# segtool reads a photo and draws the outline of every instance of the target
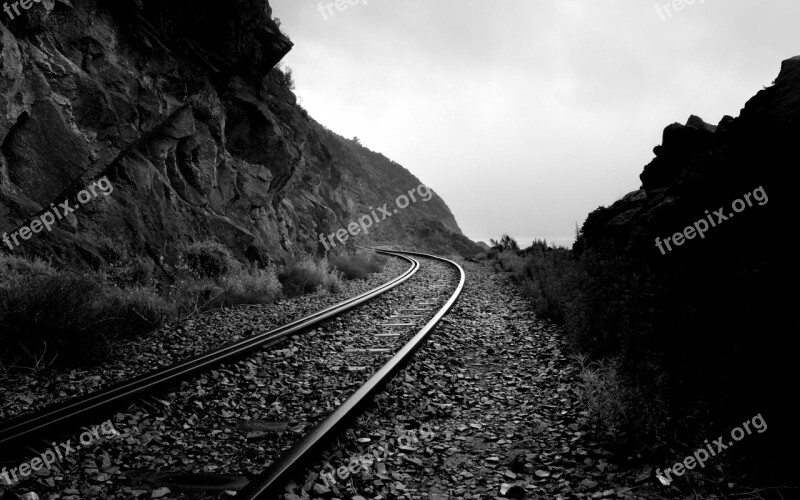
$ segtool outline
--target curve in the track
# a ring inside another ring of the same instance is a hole
[[[403,274],[374,289],[272,330],[221,347],[209,352],[193,357],[164,369],[148,373],[103,390],[50,407],[39,413],[17,417],[0,425],[0,455],[14,455],[16,446],[31,444],[69,426],[84,424],[89,418],[96,419],[99,414],[106,414],[122,405],[146,394],[157,391],[222,363],[237,360],[257,349],[276,344],[291,335],[307,330],[325,320],[343,313],[396,287],[411,278],[419,270],[419,262],[412,258],[397,254],[393,256],[409,261],[411,265]]]
[[[459,284],[446,303],[428,323],[363,385],[330,415],[287,451],[267,469],[248,484],[236,497],[246,500],[263,500],[277,497],[288,480],[310,460],[314,458],[314,454],[349,424],[384,386],[401,370],[429,335],[431,331],[442,318],[452,307],[463,289],[466,277],[463,268],[455,262],[443,258],[421,253],[380,250],[375,250],[381,253],[398,256],[407,255],[423,257],[447,262],[457,268],[460,274]]]

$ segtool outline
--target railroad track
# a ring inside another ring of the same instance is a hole
[[[411,358],[413,354],[422,344],[436,325],[452,307],[460,294],[465,282],[464,270],[454,262],[425,254],[413,253],[412,255],[438,259],[454,265],[460,273],[459,283],[453,293],[433,317],[385,364],[364,384],[329,416],[308,433],[268,469],[251,482],[237,497],[249,500],[274,498],[289,478],[312,458],[314,453],[321,448],[351,421]],[[414,311],[419,308],[409,308]]]
[[[289,478],[313,458],[315,453],[347,426],[381,389],[405,364],[455,302],[464,284],[464,272],[455,262],[423,254],[377,250],[382,253],[406,260],[411,265],[402,275],[373,290],[273,330],[220,348],[159,371],[144,375],[102,391],[58,405],[41,413],[16,419],[0,427],[0,450],[6,452],[13,446],[25,445],[54,435],[90,418],[96,420],[99,414],[108,414],[148,394],[163,391],[181,381],[191,378],[222,364],[242,359],[256,351],[276,344],[295,334],[309,330],[389,291],[412,278],[420,269],[419,258],[435,260],[456,269],[458,276],[455,290],[435,313],[430,310],[441,294],[431,287],[431,296],[426,299],[420,294],[414,302],[396,310],[392,322],[381,324],[382,331],[374,334],[373,339],[399,342],[404,335],[397,331],[417,326],[423,317],[431,318],[396,352],[390,355],[391,348],[386,347],[345,350],[355,356],[392,356],[369,379],[331,413],[271,464],[269,468],[251,480],[238,494],[236,498],[273,498]]]
[[[20,416],[5,423],[0,427],[0,450],[6,451],[20,444],[24,444],[48,437],[74,423],[84,421],[88,417],[97,418],[97,414],[107,413],[139,397],[160,390],[219,364],[238,359],[257,349],[276,344],[289,336],[306,330],[329,318],[334,317],[388,291],[409,279],[419,270],[419,264],[416,260],[397,255],[412,264],[405,273],[377,288],[272,330],[219,348],[198,356],[193,357],[165,369],[151,372],[103,390],[57,405],[37,414]]]

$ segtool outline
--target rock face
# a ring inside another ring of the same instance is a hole
[[[0,135],[3,141],[0,162],[0,231],[11,232],[54,204],[73,198],[78,191],[105,174],[114,185],[114,195],[87,203],[67,221],[24,242],[14,253],[40,254],[65,262],[98,264],[117,257],[146,253],[159,262],[171,262],[180,244],[214,238],[230,246],[239,257],[265,262],[281,261],[324,250],[317,234],[334,232],[358,217],[419,185],[420,181],[397,164],[323,128],[298,105],[285,75],[273,68],[293,46],[274,21],[267,0],[236,0],[229,2],[174,0],[45,0],[0,28]],[[429,202],[413,204],[356,242],[394,241],[440,251],[475,251],[441,198],[434,196]]]
[[[765,245],[780,233],[776,231],[791,226],[789,215],[797,212],[793,204],[796,187],[796,140],[800,127],[800,56],[783,62],[781,73],[772,86],[761,91],[746,104],[738,118],[727,116],[715,127],[692,115],[685,125],[673,124],[664,129],[662,144],[654,148],[655,157],[644,169],[641,175],[642,187],[609,207],[601,207],[589,216],[583,228],[579,249],[607,245],[648,260],[661,256],[657,251],[653,253],[655,237],[670,235],[704,216],[704,211],[725,206],[725,214],[729,215],[732,202],[761,185],[769,195],[769,203],[761,208],[769,214],[760,214],[756,224],[749,215],[758,211],[750,207],[738,218],[745,223],[753,223],[755,232],[748,235],[748,240],[761,238],[758,245]],[[733,243],[725,238],[740,238],[742,234],[721,228],[708,234],[712,242]],[[731,225],[742,231],[743,226],[733,219]],[[733,246],[740,247],[744,242],[738,242]]]
[[[757,464],[772,464],[759,473],[796,478],[794,447],[799,444],[789,396],[785,393],[785,381],[796,379],[790,352],[798,334],[796,288],[800,270],[793,246],[797,224],[798,142],[800,135],[800,56],[784,62],[777,80],[748,101],[738,118],[725,117],[716,128],[693,116],[686,125],[672,124],[665,129],[662,144],[655,149],[656,158],[641,173],[642,187],[608,207],[601,207],[589,215],[574,248],[586,262],[592,311],[610,311],[607,325],[588,325],[599,351],[623,353],[630,365],[657,365],[656,372],[668,375],[662,381],[679,422],[688,422],[693,415],[704,425],[728,426],[735,417],[760,413],[771,415],[770,434],[747,451]],[[709,221],[706,233],[674,245],[675,235],[701,220]],[[660,251],[655,239],[673,238],[672,251]],[[612,332],[616,337],[613,343],[598,332]]]

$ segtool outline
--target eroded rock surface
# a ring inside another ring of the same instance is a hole
[[[232,247],[238,257],[264,261],[280,261],[324,250],[317,237],[345,227],[347,223],[420,184],[419,180],[397,164],[325,129],[300,108],[283,75],[272,69],[293,46],[274,21],[267,0],[240,0],[230,3],[179,0],[45,1],[0,28],[0,134],[3,138],[0,165],[0,231],[12,231],[51,205],[69,197],[104,174],[114,183],[114,195],[87,203],[72,219],[27,241],[13,252],[42,255],[66,262],[98,264],[122,255],[145,254],[169,264],[182,243],[215,238]],[[444,202],[437,195],[430,202],[413,204],[369,234],[372,241],[397,241],[438,249],[473,250]]]

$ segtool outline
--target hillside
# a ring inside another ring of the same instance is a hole
[[[130,255],[147,254],[167,272],[181,245],[213,238],[230,247],[238,258],[263,262],[283,262],[326,251],[318,235],[334,233],[360,217],[419,186],[422,182],[402,166],[330,131],[310,118],[291,91],[291,77],[273,68],[293,47],[274,21],[267,0],[238,0],[233,3],[138,0],[45,0],[0,28],[0,135],[3,141],[0,162],[0,230],[18,238],[1,246],[8,253],[48,256],[65,263],[98,265]],[[346,245],[395,242],[441,252],[473,253],[476,247],[463,235],[445,202],[435,194],[429,201],[417,201],[363,235],[348,240]],[[78,209],[39,234],[12,234],[63,201]],[[74,201],[81,190],[106,176],[114,192],[80,206]]]
[[[655,474],[717,437],[730,433],[732,441],[720,439],[714,466],[686,475],[670,486],[674,494],[728,494],[735,483],[772,492],[757,498],[786,498],[779,489],[793,490],[797,483],[797,446],[800,440],[793,418],[794,354],[798,309],[794,291],[800,275],[791,232],[796,225],[797,138],[800,133],[800,56],[784,61],[778,78],[746,103],[738,117],[724,116],[717,126],[691,115],[685,124],[673,123],[664,129],[662,143],[654,148],[655,158],[642,170],[641,188],[587,215],[572,250],[551,247],[541,240],[522,250],[508,235],[493,243],[492,262],[499,269],[509,271],[528,293],[538,314],[563,326],[581,370],[581,393],[592,435],[608,445],[636,476],[647,475],[665,492],[670,479],[656,480]],[[748,419],[768,424],[746,439],[730,430]]]
[[[796,459],[791,451],[798,440],[785,383],[797,379],[791,368],[791,345],[798,334],[795,289],[800,274],[791,232],[796,225],[797,138],[800,133],[800,56],[784,61],[776,82],[749,100],[737,118],[727,116],[715,127],[692,115],[685,125],[673,124],[664,129],[663,140],[641,175],[642,188],[589,215],[574,246],[586,269],[584,321],[578,321],[582,345],[596,356],[621,356],[628,376],[666,402],[671,419],[660,423],[668,430],[708,436],[744,415],[762,414],[771,424],[762,441],[740,445],[734,454],[753,465],[752,476],[764,480],[792,477]]]

